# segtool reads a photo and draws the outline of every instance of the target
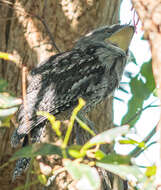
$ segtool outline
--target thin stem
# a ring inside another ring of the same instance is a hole
[[[81,98],[79,98],[79,102],[77,107],[74,109],[72,114],[70,120],[67,130],[66,134],[65,135],[64,141],[62,145],[62,148],[65,149],[67,145],[72,131],[74,124],[74,123],[76,116],[80,110],[85,104],[85,101]]]
[[[42,24],[43,24],[46,31],[49,36],[53,46],[54,46],[58,53],[60,53],[61,52],[57,46],[54,40],[53,36],[50,31],[44,19],[40,17],[37,15],[32,15],[42,22]]]
[[[145,110],[149,108],[155,107],[159,107],[161,105],[152,105],[153,103],[157,101],[158,100],[155,100],[149,104],[137,112],[136,111],[136,115],[135,113],[128,121],[125,121],[127,122],[122,125],[128,124],[132,121]]]
[[[136,147],[136,148],[129,153],[129,154],[131,157],[135,157],[139,156],[144,149],[143,150],[139,147]],[[156,132],[156,125],[149,134],[145,137],[143,141],[146,143],[149,141]],[[148,144],[148,146],[146,148],[150,146]]]

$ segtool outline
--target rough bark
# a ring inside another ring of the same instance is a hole
[[[100,26],[118,23],[120,1],[116,0],[86,0],[81,1],[77,0],[73,1],[67,0],[56,0],[52,1],[48,0],[40,1],[42,0],[33,1],[21,0],[10,0],[9,2],[5,1],[0,1],[0,51],[12,53],[19,61],[19,66],[13,63],[0,60],[0,76],[8,81],[10,91],[14,92],[15,96],[21,96],[21,70],[20,68],[22,64],[26,65],[29,70],[41,61],[45,60],[49,56],[57,53],[51,42],[49,35],[41,20],[43,19],[49,28],[57,46],[62,51],[71,49],[75,41],[83,35],[91,30]],[[89,114],[90,119],[99,127],[98,130],[100,132],[113,127],[112,116],[112,98],[107,99]],[[14,128],[13,126],[10,128],[0,128],[0,140],[1,144],[0,151],[0,158],[1,164],[7,161],[15,150],[11,149],[9,140]],[[11,179],[13,164],[10,165],[10,166],[1,171],[0,182],[2,189],[13,189],[13,187],[24,184],[25,178],[21,178],[12,184]],[[56,183],[51,189],[64,189],[64,184],[70,181],[70,178],[64,178],[65,172],[57,178]],[[114,180],[114,189],[123,189],[122,182],[119,180]],[[30,189],[40,189],[40,186],[36,185]]]

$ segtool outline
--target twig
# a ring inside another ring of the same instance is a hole
[[[139,148],[141,147],[137,147],[128,154],[132,157],[136,157],[140,155],[144,150],[144,149]],[[156,127],[158,126],[155,126],[149,134],[144,138],[143,142],[146,143],[151,139],[156,132]],[[148,146],[149,147],[151,143],[148,145],[147,144],[146,150]]]
[[[43,24],[46,31],[52,43],[53,47],[55,47],[55,48],[58,52],[59,54],[61,52],[57,46],[51,33],[44,19],[39,16],[29,12],[27,12],[27,15],[34,17],[41,21],[42,25]],[[14,8],[16,7],[11,7],[12,4],[13,6],[13,3],[8,2],[10,1],[1,0],[0,3],[10,6],[9,7],[9,8],[13,9],[12,8],[22,13],[23,14],[25,13],[18,7]],[[43,11],[44,13],[45,8]],[[44,5],[46,6],[45,3]]]
[[[28,71],[26,66],[22,65],[22,95],[24,103],[24,108],[26,105],[26,81],[27,73]]]
[[[59,54],[61,52],[57,46],[51,33],[44,19],[40,17],[37,15],[33,15],[34,17],[41,21],[42,25],[43,24],[46,31],[48,35],[49,36],[52,43],[53,47],[55,47],[55,48]]]
[[[24,13],[22,9],[19,7],[12,7],[13,5],[14,4],[10,2],[5,0],[0,0],[0,4],[7,5],[9,8],[14,9],[20,13],[24,15],[25,13],[25,15],[27,14],[29,16],[37,18],[44,26],[45,29],[51,41],[53,46],[57,51],[59,53],[61,52],[57,46],[54,40],[53,36],[50,31],[44,19],[41,17],[30,12],[26,12]],[[45,10],[46,4],[46,3],[44,3],[44,4],[43,15]]]
[[[154,107],[158,107],[161,105],[151,105],[155,102],[157,101],[155,100],[143,108],[141,109],[137,112],[125,123],[122,125],[128,124],[132,121],[139,115],[142,114],[140,113],[147,109],[150,108]]]
[[[28,113],[27,105],[27,101],[26,97],[27,93],[26,91],[27,87],[27,83],[26,79],[27,79],[28,70],[26,66],[22,65],[22,93],[23,101],[25,116],[24,114],[26,125],[28,128],[29,126],[29,121],[28,114],[27,111]],[[29,145],[30,143],[30,135],[29,138],[28,137],[29,141]],[[27,134],[29,135],[31,134]]]

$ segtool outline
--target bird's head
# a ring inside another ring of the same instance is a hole
[[[92,44],[97,43],[110,43],[120,48],[126,52],[127,51],[131,41],[134,34],[134,27],[130,25],[126,25],[114,24],[116,25],[109,26],[105,26],[92,31],[83,37],[76,43],[75,48],[77,48],[78,47],[83,49]]]

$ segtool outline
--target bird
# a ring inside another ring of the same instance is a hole
[[[80,97],[84,99],[86,103],[81,113],[88,113],[98,104],[102,102],[106,97],[110,96],[119,85],[128,57],[128,49],[134,34],[134,26],[127,24],[122,25],[118,24],[109,26],[105,26],[95,29],[79,39],[71,50],[69,51],[59,53],[50,57],[46,60],[40,63],[34,68],[30,72],[28,76],[28,82],[27,93],[25,97],[27,103],[26,106],[22,104],[19,109],[18,116],[18,121],[19,125],[12,134],[11,141],[12,147],[15,147],[22,142],[23,146],[28,145],[28,134],[30,137],[31,143],[36,143],[40,141],[46,122],[46,117],[36,115],[37,111],[45,111],[56,116],[64,115],[64,113],[70,113],[77,104]],[[30,160],[29,158],[20,158],[17,162],[13,174],[13,179],[21,175],[24,170],[29,166]]]

